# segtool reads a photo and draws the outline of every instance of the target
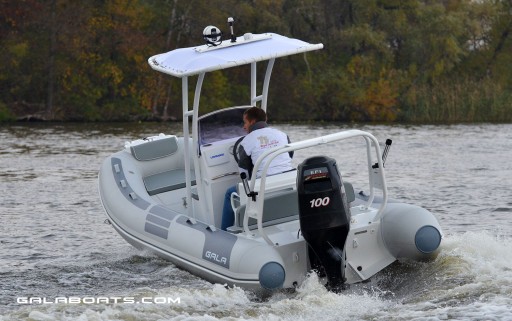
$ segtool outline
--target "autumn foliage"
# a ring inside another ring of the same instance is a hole
[[[0,121],[28,119],[95,121],[130,120],[165,120],[181,118],[180,82],[152,70],[147,63],[149,56],[181,47],[193,46],[202,43],[201,33],[204,27],[213,23],[228,34],[227,17],[234,17],[236,34],[274,32],[325,45],[324,50],[277,60],[271,82],[269,106],[271,118],[284,121],[299,120],[391,122],[395,121],[430,122],[512,121],[512,5],[511,1],[469,0],[428,1],[410,0],[280,0],[276,1],[260,0],[244,1],[152,0],[112,1],[30,0],[16,1],[0,0]],[[201,102],[202,113],[229,106],[248,104],[249,91],[248,82],[249,66],[206,75]]]

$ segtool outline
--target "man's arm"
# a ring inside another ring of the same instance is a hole
[[[241,144],[240,144],[238,148],[238,158],[239,156],[238,166],[242,169],[248,172],[249,179],[250,177],[251,179],[253,169],[253,165],[251,157],[245,152],[245,150]]]

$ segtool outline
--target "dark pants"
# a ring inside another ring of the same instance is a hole
[[[234,222],[234,212],[231,205],[231,194],[235,192],[236,192],[236,186],[231,186],[233,187],[228,188],[225,194],[223,210],[221,228],[222,230],[226,230],[228,227],[233,226]]]

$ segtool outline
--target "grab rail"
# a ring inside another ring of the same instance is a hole
[[[373,204],[374,195],[375,175],[377,175],[383,195],[383,199],[379,209],[373,220],[376,221],[380,219],[387,203],[387,187],[384,174],[383,163],[380,148],[378,141],[372,134],[359,130],[350,130],[332,134],[293,143],[270,149],[261,154],[255,163],[254,168],[259,168],[263,160],[268,159],[262,170],[262,174],[260,180],[260,190],[256,192],[258,196],[256,199],[248,198],[248,202],[246,206],[246,212],[243,223],[244,232],[248,235],[250,234],[248,223],[249,217],[256,218],[259,233],[269,245],[275,245],[268,236],[263,229],[262,221],[266,179],[268,169],[273,159],[281,154],[346,139],[356,137],[363,137],[366,143],[370,191],[370,196],[365,206],[369,207]],[[372,165],[371,148],[373,142],[378,165],[378,169],[372,169]],[[251,179],[249,184],[250,190],[254,191],[256,180],[256,174]]]

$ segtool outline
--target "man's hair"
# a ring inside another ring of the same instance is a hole
[[[265,121],[267,121],[267,116],[264,110],[260,108],[256,107],[252,107],[248,109],[243,113],[245,114],[248,120]]]

